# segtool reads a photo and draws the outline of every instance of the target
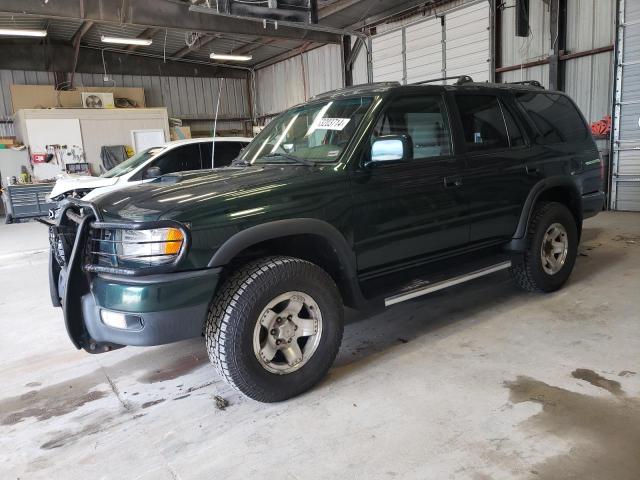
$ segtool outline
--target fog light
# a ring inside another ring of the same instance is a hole
[[[141,317],[135,315],[127,314],[105,310],[101,310],[101,318],[103,323],[109,327],[127,330],[140,330],[143,326],[143,321]]]

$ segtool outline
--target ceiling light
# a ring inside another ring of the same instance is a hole
[[[242,61],[248,61],[252,60],[252,56],[250,55],[241,55],[225,54],[221,54],[211,53],[210,58],[214,60],[219,60]]]
[[[9,36],[14,36],[37,37],[45,37],[47,34],[47,30],[16,29],[0,28],[0,35]]]
[[[147,46],[152,44],[152,39],[137,38],[117,37],[101,35],[101,41],[104,43],[120,44],[129,45],[134,45]]]

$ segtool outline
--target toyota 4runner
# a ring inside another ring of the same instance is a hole
[[[228,382],[251,398],[267,402],[284,400],[311,388],[327,373],[338,351],[343,333],[343,305],[362,309],[389,306],[507,268],[518,285],[528,291],[552,292],[566,283],[574,265],[583,220],[603,209],[603,164],[583,117],[572,100],[563,93],[547,91],[534,82],[519,84],[479,84],[464,76],[454,85],[369,84],[324,94],[279,115],[254,139],[232,166],[197,175],[184,175],[173,182],[145,184],[101,196],[90,203],[72,199],[51,226],[50,286],[53,304],[62,307],[67,330],[74,345],[91,353],[107,352],[128,345],[144,346],[164,344],[203,335],[211,362]]]

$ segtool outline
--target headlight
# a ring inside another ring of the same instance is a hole
[[[184,235],[179,229],[173,228],[158,228],[160,229],[140,230],[121,230],[117,231],[116,250],[119,260],[154,265],[169,263],[175,260],[175,259],[180,252],[184,242]]]

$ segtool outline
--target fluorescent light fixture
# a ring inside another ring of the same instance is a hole
[[[252,56],[250,55],[241,55],[225,54],[221,54],[211,53],[210,58],[214,60],[218,60],[241,61],[248,61],[252,60]]]
[[[117,37],[101,35],[101,41],[104,43],[120,44],[129,45],[134,45],[147,46],[153,43],[152,39],[138,38]]]
[[[0,35],[9,36],[13,36],[36,37],[44,37],[48,34],[46,30],[19,29],[0,28]]]

